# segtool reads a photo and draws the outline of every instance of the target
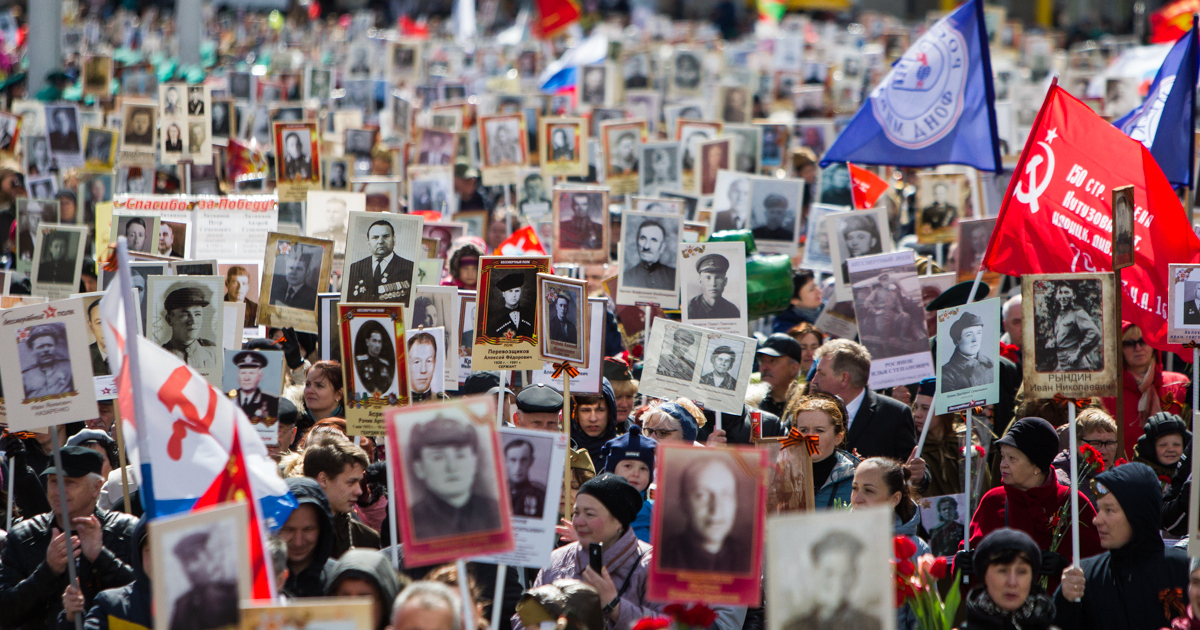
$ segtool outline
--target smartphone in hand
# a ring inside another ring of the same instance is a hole
[[[589,565],[597,574],[601,574],[603,569],[602,544],[598,543],[590,543],[589,548]]]

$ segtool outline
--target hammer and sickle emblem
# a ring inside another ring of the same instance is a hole
[[[1055,166],[1055,157],[1053,151],[1047,142],[1038,140],[1038,145],[1044,149],[1046,165],[1043,178],[1039,179],[1037,175],[1037,168],[1043,161],[1043,155],[1033,155],[1025,167],[1025,174],[1027,178],[1025,182],[1019,182],[1015,190],[1015,196],[1019,202],[1029,205],[1031,213],[1037,213],[1039,209],[1039,198],[1048,186],[1052,178]],[[1028,189],[1022,190],[1022,184],[1028,183]]]

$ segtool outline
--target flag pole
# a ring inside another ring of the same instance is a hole
[[[465,561],[459,558],[456,562],[456,571],[460,597],[462,601],[464,630],[474,630],[475,626],[474,615],[474,602],[471,596],[468,582],[468,578]]]
[[[973,435],[973,407],[968,407],[965,414],[966,428],[966,437],[964,449],[965,474],[964,489],[966,494],[967,514],[973,514],[972,507],[971,476],[971,472],[973,449],[972,439]],[[970,551],[970,528],[966,528],[964,532],[964,551]],[[964,575],[964,581],[969,577]]]
[[[119,405],[114,404],[114,410],[116,418],[115,426],[115,430],[118,447],[119,464],[121,468],[121,475],[124,507],[127,514],[132,514],[131,501],[129,486],[129,472],[127,466],[126,447],[122,423],[119,412]]]
[[[116,252],[118,265],[118,270],[124,314],[126,335],[125,342],[125,360],[128,364],[134,414],[132,424],[136,428],[145,417],[143,406],[142,388],[138,342],[139,336],[138,317],[140,306],[133,293],[127,240],[123,235],[117,238]],[[139,429],[135,432],[138,445],[139,464],[142,470],[142,475],[139,489],[143,510],[151,518],[156,516],[149,458],[150,450],[147,431]]]
[[[1069,410],[1069,428],[1070,464],[1071,468],[1070,475],[1070,503],[1072,515],[1071,522],[1072,548],[1072,566],[1080,567],[1080,556],[1078,486],[1078,452],[1076,418],[1076,406],[1073,401],[1068,401],[1067,405]]]
[[[9,456],[8,460],[7,495],[6,517],[7,521],[6,532],[11,531],[13,523],[13,517],[14,499],[13,495],[14,489],[15,461],[14,457]]]
[[[929,409],[926,416],[925,422],[922,428],[916,448],[912,458],[920,458],[926,439],[934,413],[934,408],[937,402],[936,391],[930,402]]]
[[[1191,482],[1189,494],[1188,527],[1188,533],[1196,532],[1200,524],[1200,484]],[[1200,479],[1200,459],[1195,440],[1193,440],[1191,458],[1192,480]],[[1200,346],[1194,346],[1192,356],[1193,385],[1200,376]],[[1193,424],[1198,414],[1197,409],[1200,405],[1200,387],[1193,386],[1192,393]],[[1200,545],[1189,545],[1188,556],[1193,557],[1200,556]]]
[[[504,561],[496,564],[496,574],[494,595],[490,623],[491,628],[499,628],[501,609],[500,603],[504,592],[508,566]],[[503,411],[506,400],[506,388],[509,374],[509,370],[500,370],[500,382],[498,390],[498,399],[496,415],[496,425],[498,429],[504,426],[505,419]],[[460,573],[460,583],[463,578]]]
[[[59,512],[61,530],[66,539],[66,566],[70,585],[81,591],[80,586],[76,573],[74,546],[71,541],[71,522],[64,479],[64,471],[61,455],[61,442],[57,426],[50,426],[49,430],[52,438],[52,454],[56,472],[55,478],[60,501]],[[82,611],[74,615],[74,625],[77,630],[83,630],[83,617],[86,611]]]

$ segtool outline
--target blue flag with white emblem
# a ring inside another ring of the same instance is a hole
[[[1193,28],[1176,42],[1166,57],[1155,78],[1143,103],[1114,123],[1124,133],[1147,147],[1172,186],[1192,186],[1195,117],[1194,98],[1200,64],[1197,30],[1194,17]]]
[[[961,164],[985,171],[1002,170],[994,105],[995,97],[982,0],[970,0],[933,26],[904,53],[879,85],[872,90],[866,102],[823,156],[822,167],[837,161],[909,167],[928,167],[943,164]]]

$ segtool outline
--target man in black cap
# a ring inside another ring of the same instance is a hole
[[[372,223],[367,229],[367,239],[370,255],[352,263],[350,267],[347,291],[349,302],[408,302],[413,279],[414,262],[402,257],[394,250],[396,240],[393,225],[385,220],[379,220]]]
[[[670,352],[662,355],[657,368],[657,375],[688,381],[693,378],[695,370],[695,357],[698,349],[695,345],[697,341],[697,335],[693,332],[683,328],[677,328],[672,337],[673,344]]]
[[[309,253],[293,254],[276,261],[276,267],[277,271],[282,265],[283,274],[274,272],[269,304],[304,310],[311,310],[315,307],[317,295],[316,289],[308,284],[309,269],[314,257]]]
[[[171,330],[171,338],[161,346],[166,349],[189,365],[204,373],[216,370],[222,364],[221,347],[212,341],[200,336],[204,323],[205,310],[211,304],[208,289],[201,285],[181,284],[174,287],[168,292],[163,304],[165,313],[164,319]]]
[[[497,280],[496,287],[500,292],[503,303],[501,308],[491,310],[488,314],[487,336],[492,337],[532,337],[535,331],[533,308],[533,304],[522,304],[523,289],[526,278],[525,273],[515,272]]]
[[[729,319],[740,318],[740,312],[736,305],[723,297],[723,292],[728,283],[727,274],[730,265],[727,258],[718,254],[707,254],[699,259],[696,264],[700,285],[700,293],[688,301],[688,319]]]
[[[25,399],[38,399],[76,392],[73,381],[73,375],[69,358],[61,353],[61,349],[65,349],[64,329],[62,324],[42,324],[31,327],[29,336],[25,343],[33,355],[34,363],[22,371]]]
[[[712,353],[711,358],[713,370],[701,376],[699,384],[713,386],[732,391],[736,389],[737,378],[729,373],[736,360],[736,353],[727,345],[718,346]]]
[[[992,383],[994,379],[994,362],[981,352],[984,331],[982,319],[971,312],[964,312],[950,327],[950,336],[956,347],[950,359],[943,365],[941,374],[942,384],[942,392],[951,392]]]
[[[238,389],[235,394],[238,404],[253,424],[262,423],[269,427],[275,424],[278,414],[279,398],[263,392],[259,387],[263,377],[263,369],[270,363],[264,354],[251,350],[237,353],[234,357],[233,362],[238,371]]]
[[[562,394],[553,387],[542,383],[523,388],[516,396],[517,412],[515,416],[516,426],[527,429],[543,430],[556,432],[561,431],[560,424],[560,416],[564,400]]]
[[[0,627],[30,630],[51,630],[57,627],[58,614],[62,609],[62,596],[68,584],[67,567],[69,548],[68,537],[59,532],[61,502],[56,476],[61,472],[66,490],[68,517],[72,520],[73,536],[78,538],[77,574],[85,597],[85,610],[91,608],[94,597],[102,590],[119,587],[132,582],[136,575],[131,567],[133,531],[137,520],[128,515],[99,509],[97,503],[104,481],[100,474],[105,459],[97,452],[84,446],[68,446],[61,449],[62,470],[50,466],[42,473],[51,510],[19,522],[8,534],[7,541],[0,553]]]
[[[408,448],[410,471],[422,496],[411,508],[414,535],[418,541],[495,530],[501,527],[499,506],[494,499],[476,494],[474,490],[480,462],[478,440],[475,429],[464,422],[444,416],[440,416],[415,426],[410,435]]]
[[[774,333],[756,351],[762,382],[772,387],[759,406],[764,411],[782,417],[791,389],[799,377],[803,356],[803,351],[798,342],[789,335],[782,333]]]
[[[169,630],[208,630],[236,626],[238,622],[238,586],[234,576],[224,574],[230,567],[219,564],[220,552],[215,553],[209,548],[213,542],[209,531],[201,530],[187,535],[174,545],[172,551],[183,568],[191,588],[176,599],[171,612]]]
[[[664,252],[674,248],[673,242],[668,248],[666,228],[658,221],[652,219],[643,221],[637,230],[634,251],[628,253],[626,258],[632,258],[634,262],[623,270],[623,283],[630,287],[670,291],[675,288],[676,268],[662,262]]]
[[[788,200],[781,194],[771,193],[764,200],[764,212],[766,220],[765,224],[755,227],[752,231],[753,236],[758,240],[766,240],[792,242],[794,236],[792,231],[785,228],[785,223],[788,217]]]
[[[504,445],[504,455],[511,499],[513,516],[521,516],[536,519],[542,518],[546,491],[545,485],[531,480],[529,474],[535,458],[535,450],[532,443],[525,439],[515,439]]]
[[[571,305],[571,295],[565,291],[556,294],[554,301],[550,310],[549,335],[551,340],[574,344],[579,344],[578,331],[574,323],[568,316]]]

